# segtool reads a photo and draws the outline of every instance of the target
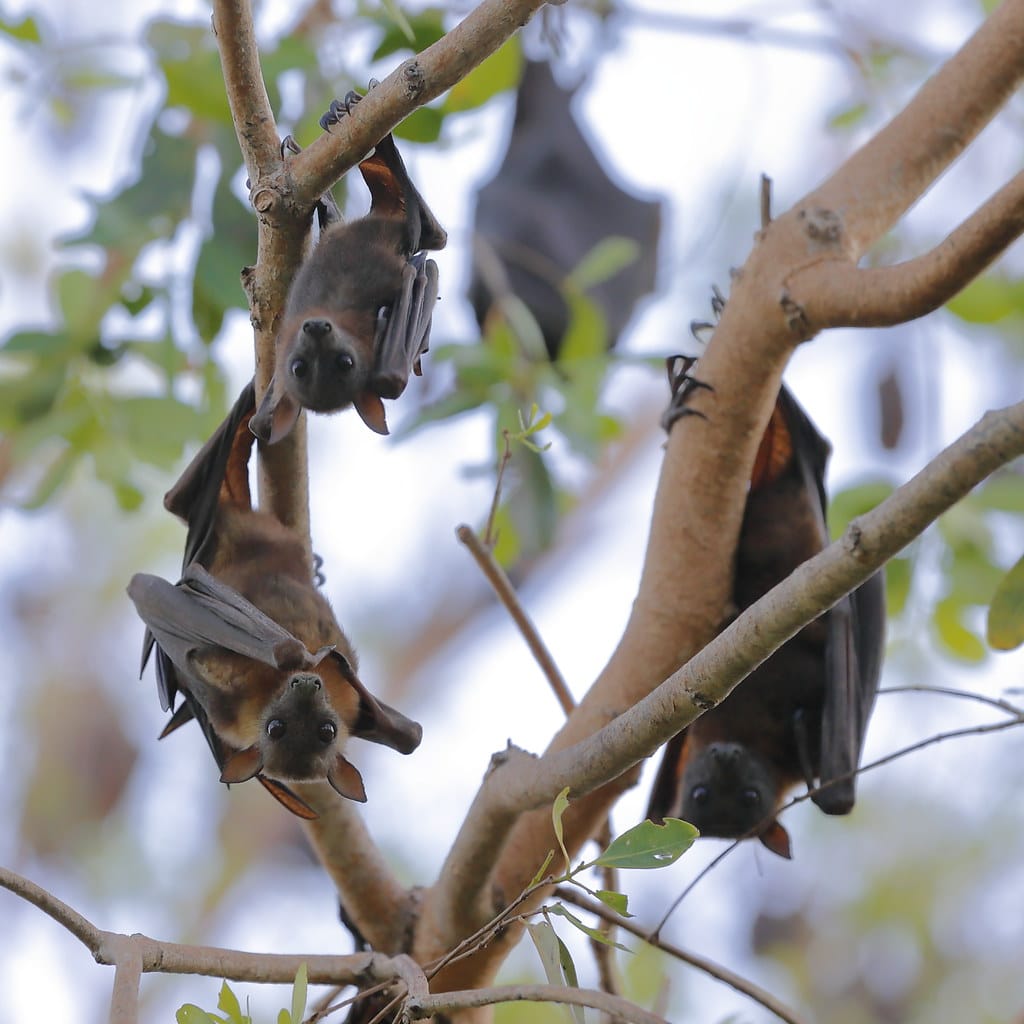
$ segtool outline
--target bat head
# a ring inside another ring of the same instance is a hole
[[[222,770],[221,781],[229,783],[241,782],[259,775],[282,781],[326,779],[336,791],[347,798],[362,802],[367,798],[359,772],[342,756],[341,749],[349,735],[349,729],[331,704],[320,676],[307,672],[298,672],[292,675],[275,699],[267,704],[260,719],[260,732],[254,743],[231,756]]]
[[[774,818],[779,796],[779,784],[775,772],[759,757],[741,744],[728,742],[714,742],[697,752],[688,762],[683,776],[682,817],[697,827],[704,836],[737,838],[753,833],[772,851],[789,858],[789,843],[785,830]]]
[[[373,368],[375,323],[347,323],[344,318],[329,310],[317,309],[287,320],[277,342],[278,356],[273,380],[250,423],[253,434],[264,443],[275,443],[290,432],[302,408],[317,412],[335,412],[354,404],[364,422],[378,433],[388,433],[381,399],[369,386]]]

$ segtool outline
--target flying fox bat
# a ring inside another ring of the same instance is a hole
[[[328,413],[353,405],[365,424],[380,434],[388,434],[383,400],[400,397],[412,372],[421,374],[420,359],[428,347],[432,314],[438,292],[437,266],[423,251],[443,249],[448,237],[412,183],[390,132],[358,166],[371,194],[371,211],[363,217],[345,224],[331,196],[324,196],[317,208],[321,229],[321,239],[299,270],[291,286],[277,339],[274,377],[250,425],[259,440],[272,444],[289,432],[302,408]],[[341,101],[334,101],[320,122],[327,131],[363,97],[352,91]]]
[[[662,218],[660,201],[638,197],[611,181],[571,109],[578,87],[566,90],[558,84],[547,61],[525,61],[517,92],[515,112],[507,150],[495,176],[478,191],[474,222],[474,256],[468,295],[482,329],[513,295],[525,304],[540,328],[550,359],[557,359],[572,316],[563,283],[594,247],[612,235],[630,239],[637,245],[637,259],[607,279],[586,289],[606,318],[608,347],[612,347],[625,329],[639,301],[655,289],[658,243]]]
[[[339,794],[354,800],[366,800],[361,775],[342,753],[349,736],[361,737],[408,754],[419,745],[421,726],[372,696],[358,678],[356,657],[329,605],[312,582],[302,540],[274,516],[252,509],[247,467],[254,437],[247,428],[255,405],[253,384],[248,384],[227,417],[165,497],[165,507],[188,524],[182,579],[175,585],[153,575],[136,574],[127,590],[147,628],[142,661],[143,670],[155,646],[158,690],[162,709],[171,710],[179,690],[184,697],[160,738],[194,717],[199,722],[221,772],[221,781],[234,784],[255,777],[290,811],[307,819],[317,814],[285,784],[292,780],[326,779]]]
[[[668,742],[651,793],[647,816],[657,819],[675,813],[694,824],[706,836],[737,838],[754,834],[777,855],[791,857],[789,836],[775,816],[788,790],[800,781],[821,786],[811,799],[827,814],[848,814],[855,802],[855,773],[878,684],[885,633],[884,578],[879,572],[825,614],[798,632],[721,702]],[[737,551],[733,596],[737,610],[744,610],[828,543],[824,475],[831,448],[789,391],[783,385],[755,459]],[[668,430],[679,416],[698,413],[685,407],[686,398],[695,388],[708,386],[688,375],[693,359],[675,357],[668,362],[673,398],[663,422]]]

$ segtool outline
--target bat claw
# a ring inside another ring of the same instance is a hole
[[[287,134],[281,141],[280,148],[280,153],[282,160],[286,158],[286,154],[290,153],[294,155],[301,152],[301,147],[291,134]]]
[[[319,124],[324,131],[330,132],[331,127],[338,124],[343,117],[350,114],[353,107],[364,97],[356,91],[351,90],[341,99],[333,99],[326,113],[320,117]],[[378,83],[371,79],[369,88],[373,88]]]
[[[692,409],[685,404],[690,395],[695,391],[701,389],[714,392],[713,386],[691,375],[689,371],[696,361],[694,357],[678,355],[666,358],[666,365],[672,396],[668,407],[661,418],[661,425],[668,433],[677,420],[687,415],[699,417],[707,421],[707,416],[698,410]]]

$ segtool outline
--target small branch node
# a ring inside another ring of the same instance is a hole
[[[810,210],[804,209],[800,211],[799,216],[804,222],[804,230],[808,237],[814,241],[829,246],[839,245],[842,238],[842,220],[839,214],[832,209],[822,208],[815,208]]]
[[[403,64],[401,71],[407,99],[411,101],[418,99],[426,85],[426,74],[419,61],[413,58]]]
[[[785,316],[788,329],[793,333],[805,338],[808,334],[810,326],[804,307],[793,299],[788,292],[784,291],[780,299],[780,305]]]

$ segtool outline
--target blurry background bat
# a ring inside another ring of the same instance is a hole
[[[382,398],[396,398],[403,392],[411,372],[420,373],[419,360],[428,347],[431,319],[438,292],[436,264],[421,251],[443,249],[447,236],[411,182],[390,132],[358,166],[371,194],[371,211],[363,217],[345,224],[331,196],[325,196],[318,207],[322,236],[297,274],[289,292],[282,325],[276,340],[275,375],[252,422],[252,431],[263,441],[273,443],[289,432],[302,407],[318,412],[337,411],[353,404],[363,421],[377,433],[388,433]],[[328,131],[361,97],[351,91],[343,101],[334,101],[320,123]]]
[[[880,572],[784,644],[723,701],[673,738],[666,746],[650,798],[648,816],[657,819],[676,814],[697,826],[705,836],[737,838],[755,833],[771,851],[790,857],[789,836],[774,817],[788,789],[800,781],[824,786],[812,799],[826,814],[848,814],[855,802],[855,779],[864,736],[876,694],[884,644],[884,577]],[[741,612],[828,543],[824,478],[830,447],[788,390],[783,386],[756,456],[738,545],[733,600]],[[666,428],[687,411],[684,400],[694,387],[704,386],[687,375],[693,360],[679,357],[668,362],[674,397],[666,415]]]
[[[559,87],[547,62],[526,62],[518,89],[515,114],[507,151],[495,177],[479,191],[474,222],[474,256],[469,295],[481,327],[512,295],[525,304],[539,325],[549,356],[556,360],[571,314],[561,290],[565,279],[597,244],[613,235],[637,242],[637,259],[588,291],[606,318],[609,348],[616,342],[639,300],[654,289],[662,203],[638,198],[617,186],[608,176],[574,119],[570,106],[575,92]]]
[[[200,723],[226,784],[256,778],[288,809],[306,818],[317,815],[284,783],[290,780],[326,779],[337,792],[356,801],[366,799],[361,776],[342,754],[349,736],[358,736],[409,754],[420,743],[421,726],[371,696],[356,675],[356,657],[325,599],[313,585],[302,540],[270,514],[252,509],[247,466],[253,441],[248,425],[254,406],[254,388],[248,384],[230,413],[165,497],[165,506],[188,524],[182,581],[175,585],[152,575],[136,574],[127,590],[148,629],[143,652],[143,669],[155,643],[158,687],[162,708],[170,710],[179,689],[184,699],[161,736],[194,717]]]

